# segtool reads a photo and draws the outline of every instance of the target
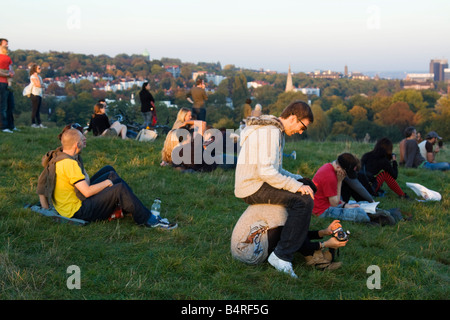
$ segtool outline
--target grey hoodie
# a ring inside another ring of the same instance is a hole
[[[262,185],[265,182],[275,188],[287,190],[293,193],[297,192],[303,184],[297,180],[302,178],[302,176],[290,173],[282,168],[282,164],[284,143],[284,127],[277,117],[269,115],[263,115],[259,117],[250,117],[246,119],[246,127],[242,130],[240,138],[241,151],[240,151],[237,163],[235,177],[235,196],[239,198],[245,198],[255,193]]]

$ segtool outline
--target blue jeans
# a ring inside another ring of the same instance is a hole
[[[147,112],[142,112],[142,113],[144,120],[144,128],[151,127],[152,125],[153,112],[149,111]]]
[[[284,206],[287,210],[288,216],[284,226],[281,232],[280,238],[274,250],[276,256],[282,260],[292,262],[294,255],[303,245],[308,234],[311,215],[314,204],[311,196],[298,193],[293,193],[289,191],[275,188],[266,183],[264,183],[259,190],[252,195],[242,199],[249,204],[275,204]]]
[[[0,113],[1,125],[1,129],[11,129],[9,128],[10,126],[8,120],[8,111],[7,113],[8,107],[8,98],[9,94],[8,85],[7,83],[0,83]]]
[[[441,171],[449,170],[450,168],[450,164],[447,162],[443,162],[435,163],[425,162],[423,166],[423,168],[425,168],[431,170],[443,170]]]
[[[322,213],[319,217],[324,218],[329,218],[341,220],[345,221],[362,222],[366,223],[371,221],[367,213],[362,209],[358,207],[353,208],[330,207]]]

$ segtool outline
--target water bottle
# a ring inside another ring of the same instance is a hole
[[[158,198],[157,197],[154,201],[154,202],[151,207],[151,212],[154,216],[158,217],[160,216],[161,204],[161,200]]]

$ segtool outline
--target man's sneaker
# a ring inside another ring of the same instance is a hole
[[[39,128],[39,125],[33,123],[31,126],[33,128]]]
[[[48,128],[42,124],[41,125],[40,123],[39,128]]]
[[[4,131],[2,132],[9,133],[13,133],[13,131],[9,129],[5,129],[1,131]]]
[[[146,224],[147,227],[155,228],[159,228],[163,229],[170,230],[177,228],[177,223],[171,223],[165,218],[157,217],[157,222],[151,224],[149,223]]]
[[[282,260],[276,256],[274,252],[272,252],[268,259],[268,262],[279,271],[284,272],[290,275],[290,276],[294,278],[298,278],[298,277],[294,272],[292,267],[292,263],[287,261]]]

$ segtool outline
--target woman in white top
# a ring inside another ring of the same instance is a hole
[[[41,71],[41,67],[36,64],[32,64],[30,71],[30,81],[32,85],[31,95],[30,95],[32,110],[31,119],[32,125],[30,126],[37,128],[47,128],[41,123],[40,114],[40,110],[42,102],[42,99],[44,84],[40,75],[39,75]]]

